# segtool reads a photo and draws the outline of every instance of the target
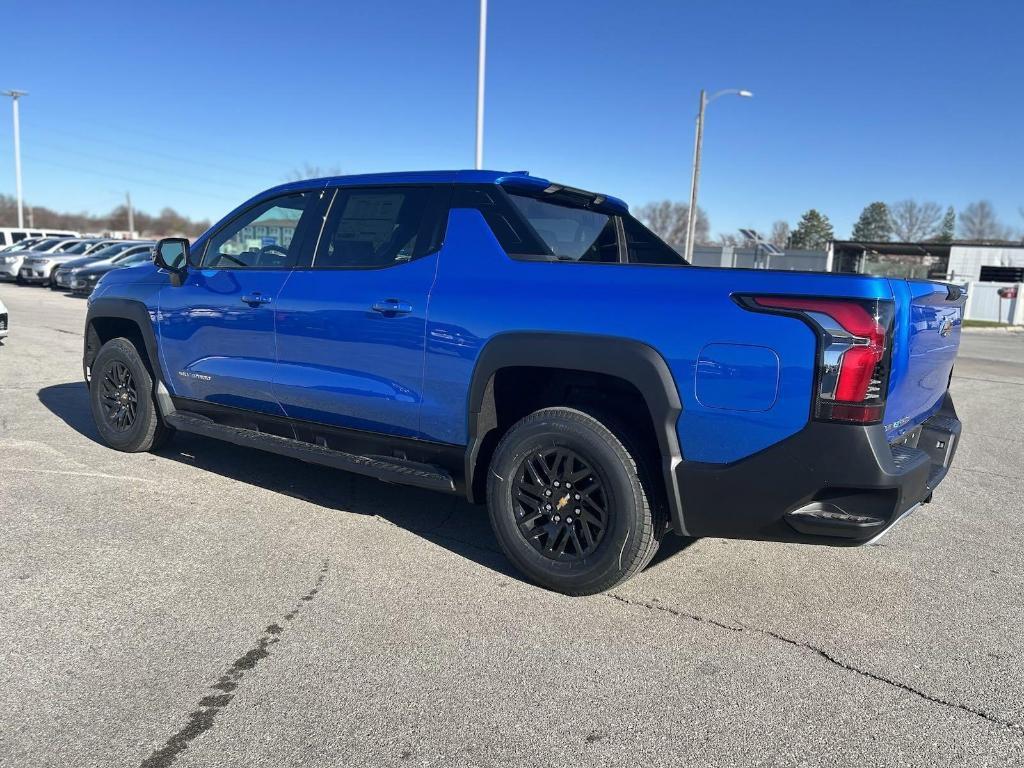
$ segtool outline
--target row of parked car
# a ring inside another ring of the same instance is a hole
[[[75,294],[89,296],[102,276],[112,270],[151,261],[154,241],[60,236],[48,237],[42,236],[26,239],[0,249],[0,280],[13,281],[23,285],[33,284],[47,286],[54,290],[69,290]]]

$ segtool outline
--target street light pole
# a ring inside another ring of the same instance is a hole
[[[687,234],[685,248],[685,257],[687,261],[692,262],[697,218],[697,201],[701,159],[705,113],[707,106],[716,99],[724,95],[735,95],[746,98],[753,97],[752,91],[742,89],[727,89],[719,91],[708,97],[705,90],[701,88],[699,108],[696,120],[695,141],[689,206],[687,220]]]
[[[480,0],[479,40],[478,45],[478,72],[477,95],[476,128],[475,167],[479,171],[483,166],[483,141],[484,119],[485,72],[486,56],[487,0]]]
[[[24,91],[10,90],[3,94],[12,97],[14,151],[15,159],[16,192],[18,216],[18,227],[23,229],[24,225],[22,184],[20,146],[19,97],[28,94]]]
[[[131,199],[130,192],[126,192],[126,201],[129,238],[135,238],[134,211]]]
[[[695,138],[689,205],[687,216],[687,232],[685,248],[685,260],[692,263],[695,231],[697,216],[697,199],[703,136],[704,117],[707,104],[706,90],[701,89],[698,114],[696,119]]]

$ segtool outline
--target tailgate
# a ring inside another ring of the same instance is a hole
[[[946,392],[959,344],[966,293],[957,286],[927,281],[890,279],[896,307],[893,335],[889,390],[883,421],[888,437],[892,439],[915,427],[938,409]]]

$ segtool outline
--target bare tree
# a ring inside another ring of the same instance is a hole
[[[1005,240],[1010,238],[1011,234],[1010,229],[1000,222],[992,204],[987,200],[981,200],[968,205],[959,213],[960,236],[968,240]]]
[[[778,220],[773,223],[767,240],[774,246],[780,249],[784,249],[788,244],[791,232],[789,222],[782,220]]]
[[[914,242],[938,236],[941,232],[943,209],[939,204],[932,202],[919,203],[911,198],[894,203],[889,206],[889,214],[893,233],[897,241]]]
[[[664,240],[681,251],[685,244],[688,219],[688,204],[666,200],[656,202],[651,202],[635,210],[635,215]],[[710,239],[710,226],[706,213],[698,207],[698,213],[695,230],[695,243],[708,243]]]
[[[97,214],[58,212],[42,206],[34,206],[35,226],[42,228],[64,228],[87,232],[101,232],[107,230],[128,230],[128,212],[123,204],[106,214]],[[155,216],[139,210],[134,211],[135,229],[143,236],[179,235],[196,236],[209,228],[210,222],[206,220],[192,220],[167,207]],[[15,198],[0,194],[0,226],[14,226],[17,220]]]
[[[300,181],[315,178],[320,178],[344,175],[340,167],[336,165],[330,166],[323,166],[307,163],[305,163],[302,168],[296,168],[291,171],[286,178],[286,181]]]

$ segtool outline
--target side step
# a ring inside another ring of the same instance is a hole
[[[304,461],[373,477],[388,482],[414,486],[436,491],[455,492],[455,483],[450,474],[436,466],[389,457],[358,455],[334,450],[314,444],[247,429],[220,424],[208,418],[180,411],[176,411],[164,417],[167,424],[179,430],[214,438],[242,446],[264,450]]]

